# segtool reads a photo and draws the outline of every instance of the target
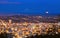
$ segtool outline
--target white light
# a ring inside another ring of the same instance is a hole
[[[45,13],[50,13],[48,11]]]
[[[58,34],[58,32],[55,33]]]

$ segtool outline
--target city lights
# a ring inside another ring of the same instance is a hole
[[[53,30],[54,28],[55,30],[56,25],[58,29],[56,30],[59,30],[55,32],[56,34],[60,33],[60,30],[58,26],[58,23],[42,23],[44,22],[38,23],[30,23],[26,22],[20,23],[21,22],[17,23],[12,22],[12,20],[8,20],[10,21],[8,22],[2,20],[0,23],[0,34],[6,32],[7,33],[11,33],[17,37],[12,36],[14,37],[12,38],[17,38],[15,37],[20,38],[26,37],[25,38],[32,35],[35,36],[37,33],[39,35],[44,34],[48,34],[48,31],[51,31],[52,34]]]

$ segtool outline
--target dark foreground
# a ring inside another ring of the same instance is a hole
[[[50,35],[46,34],[48,35],[38,35],[27,37],[28,38],[60,38],[60,33],[58,34]],[[13,38],[13,35],[12,34],[2,33],[1,35],[0,33],[0,38]],[[8,37],[8,35],[9,35],[9,36]]]

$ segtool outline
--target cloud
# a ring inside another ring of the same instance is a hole
[[[21,4],[21,2],[14,2],[4,1],[0,1],[0,4]]]

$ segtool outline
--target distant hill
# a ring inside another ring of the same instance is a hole
[[[35,23],[42,22],[52,22],[50,23],[54,22],[58,22],[58,20],[60,16],[35,16],[23,15],[13,15],[9,16],[0,16],[0,19],[7,21],[10,19],[13,21],[11,22],[37,22]]]

